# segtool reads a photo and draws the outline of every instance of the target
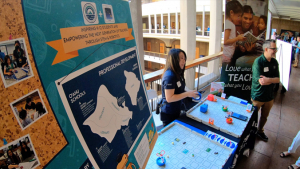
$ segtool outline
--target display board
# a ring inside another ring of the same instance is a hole
[[[220,130],[226,133],[238,138],[242,135],[253,112],[254,111],[248,112],[246,111],[247,107],[246,105],[241,104],[228,100],[215,96],[216,100],[218,101],[210,101],[206,99],[203,102],[199,103],[187,112],[187,116],[193,119],[203,123],[218,130]],[[240,114],[245,116],[249,119],[245,121],[239,119],[233,118],[232,119],[232,124],[228,124],[226,121],[227,112],[231,112]],[[207,112],[201,112],[199,107],[204,104],[208,105]],[[223,106],[227,106],[227,110],[226,112],[222,110]],[[210,119],[214,120],[214,124],[209,124],[209,119]]]
[[[4,140],[0,145],[0,165],[8,166],[12,164],[10,159],[7,155],[11,150],[20,157],[19,167],[28,168],[102,168],[144,168],[157,138],[156,129],[150,111],[138,54],[134,37],[129,2],[121,0],[97,0],[89,2],[76,0],[70,1],[58,1],[44,0],[40,1],[18,0],[10,2],[0,2],[3,9],[0,14],[3,19],[1,23],[0,50],[9,56],[1,66],[2,70],[1,74],[2,80],[0,91],[3,104],[1,108],[1,117],[4,122],[0,138]],[[31,155],[29,161],[24,160],[19,152],[22,148],[23,141],[30,149]]]
[[[185,123],[178,121],[174,121],[159,132],[159,136],[156,144],[151,155],[148,163],[145,169],[157,169],[161,168],[170,169],[177,168],[181,169],[185,168],[190,169],[210,168],[217,169],[221,169],[226,163],[230,156],[234,152],[238,144],[220,135],[214,133],[210,131],[204,132],[198,129],[193,128]],[[157,165],[161,163],[160,158],[164,158],[164,165],[161,166]]]
[[[246,39],[228,43],[224,44],[222,63],[222,68],[220,81],[225,83],[225,87],[224,91],[227,97],[233,95],[239,98],[249,101],[251,100],[250,96],[251,92],[252,78],[252,65],[255,59],[263,53],[262,49],[262,45],[264,42],[266,33],[267,23],[268,9],[267,11],[268,4],[268,0],[250,0],[252,1],[238,0],[234,5],[230,5],[226,6],[225,11],[225,29],[224,42],[235,38],[239,36],[239,35],[244,37]],[[236,15],[241,15],[241,19],[237,18],[234,18],[229,14],[232,9],[239,9]],[[228,3],[232,3],[232,1],[226,1],[225,5]],[[226,15],[227,10],[229,16]],[[235,32],[231,34],[232,31]]]
[[[279,65],[280,79],[281,84],[282,84],[287,91],[288,91],[289,87],[289,81],[291,69],[291,64],[292,48],[292,44],[276,39],[276,45],[278,49],[277,53],[276,54],[276,60],[277,60]]]

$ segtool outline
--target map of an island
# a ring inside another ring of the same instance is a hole
[[[127,72],[125,69],[124,74],[126,78],[126,83],[125,88],[129,95],[131,99],[132,105],[137,105],[137,94],[140,88],[140,82],[136,76],[133,72]]]
[[[84,121],[83,125],[87,125],[90,126],[92,132],[99,135],[101,137],[103,137],[107,139],[107,141],[111,143],[114,138],[116,133],[121,127],[122,126],[128,125],[130,119],[132,119],[132,111],[128,111],[130,110],[125,106],[125,102],[122,103],[123,108],[118,106],[116,98],[110,94],[108,90],[105,85],[101,85],[98,91],[97,102],[96,108],[92,115],[91,115]]]

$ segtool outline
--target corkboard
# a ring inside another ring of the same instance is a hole
[[[4,0],[0,2],[0,16],[1,20],[0,25],[1,30],[0,33],[0,41],[4,41],[9,40],[10,35],[14,39],[15,39],[24,37],[28,53],[29,60],[33,71],[34,76],[30,78],[6,88],[5,88],[1,78],[0,85],[0,122],[0,147],[2,147],[3,143],[2,139],[5,138],[8,143],[13,141],[27,134],[30,135],[32,142],[41,164],[41,165],[36,168],[42,168],[59,152],[68,144],[61,130],[50,106],[39,78],[30,47],[26,30],[22,8],[21,4],[21,0]],[[43,102],[44,101],[48,114],[47,114],[24,130],[21,129],[11,108],[10,103],[31,92],[39,88]]]

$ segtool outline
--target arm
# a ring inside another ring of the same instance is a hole
[[[272,78],[266,77],[262,75],[260,75],[259,83],[262,85],[269,85],[273,83],[279,83],[280,81],[279,74],[278,63],[276,60],[277,66],[277,70],[275,70],[274,75],[274,77]]]
[[[6,66],[4,66],[4,75],[12,75],[12,72],[8,71],[6,71]]]
[[[27,61],[26,63],[22,65],[22,69],[23,68],[28,65]]]
[[[259,79],[259,83],[262,85],[269,85],[273,83],[279,83],[280,81],[281,80],[277,77],[273,78],[269,78],[262,75],[260,77],[262,78]]]
[[[19,166],[17,165],[9,165],[8,168],[11,169],[15,168],[19,168]]]
[[[242,35],[244,34],[241,34],[236,37],[232,39],[229,39],[230,34],[231,30],[230,29],[226,29],[225,31],[224,44],[224,45],[228,45],[238,41],[244,41],[246,38]]]
[[[258,82],[261,83],[259,81],[261,73],[263,72],[261,71],[259,66],[257,60],[255,60],[252,66],[252,78],[254,82]]]
[[[175,102],[183,99],[187,97],[194,97],[194,98],[198,97],[198,92],[197,94],[196,90],[193,90],[189,91],[179,94],[174,94],[175,90],[176,89],[165,89],[165,96],[168,103]]]

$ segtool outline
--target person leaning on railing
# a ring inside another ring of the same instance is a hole
[[[179,117],[181,111],[182,99],[189,97],[194,97],[194,98],[198,97],[198,93],[194,90],[190,91],[185,91],[185,82],[184,75],[186,59],[186,54],[183,50],[179,49],[171,49],[167,57],[166,65],[162,77],[162,104],[160,116],[162,122],[163,122],[164,127]]]

